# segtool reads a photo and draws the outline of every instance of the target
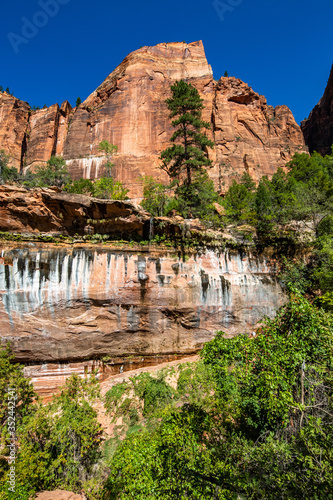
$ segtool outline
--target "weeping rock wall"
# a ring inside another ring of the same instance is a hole
[[[189,255],[182,259],[169,251],[156,249],[146,252],[79,246],[72,247],[38,243],[2,244],[0,267],[0,324],[2,340],[11,341],[17,361],[27,363],[29,375],[36,377],[44,390],[53,388],[56,382],[72,371],[90,370],[95,360],[108,356],[118,366],[131,356],[138,367],[142,361],[158,357],[162,360],[173,359],[196,352],[221,329],[229,336],[242,332],[250,332],[264,315],[273,316],[286,299],[274,274],[274,262],[267,257],[229,250]]]
[[[270,107],[264,98],[239,79],[224,77],[218,81],[214,80],[211,67],[207,61],[202,41],[190,43],[163,43],[153,47],[143,47],[131,53],[79,107],[72,109],[68,102],[37,111],[31,111],[28,105],[5,93],[0,94],[0,146],[13,155],[13,164],[27,168],[46,162],[52,154],[64,156],[72,177],[98,178],[104,174],[105,159],[98,151],[98,145],[104,139],[118,146],[119,150],[113,159],[114,164],[113,173],[115,179],[124,182],[130,189],[130,197],[135,198],[142,196],[142,183],[139,176],[150,175],[162,181],[166,176],[159,168],[161,151],[170,145],[169,140],[173,132],[165,99],[170,96],[170,86],[177,80],[183,79],[197,88],[204,102],[203,118],[212,125],[208,135],[215,143],[215,149],[208,152],[214,167],[208,171],[218,190],[225,192],[233,178],[238,178],[246,171],[257,181],[264,175],[271,176],[277,168],[285,166],[295,152],[307,151],[302,133],[291,112],[286,106]]]

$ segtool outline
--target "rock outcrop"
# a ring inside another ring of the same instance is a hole
[[[183,79],[197,87],[204,101],[203,119],[213,124],[209,133],[216,146],[209,154],[215,166],[209,172],[218,190],[225,191],[233,178],[238,178],[247,170],[257,182],[262,175],[272,175],[279,166],[284,166],[296,151],[306,151],[302,134],[289,109],[285,106],[272,107],[267,105],[265,98],[254,92],[248,85],[237,79],[224,77],[216,82],[206,58],[202,42],[189,43],[165,43],[152,47],[143,47],[130,54],[80,106],[72,111],[68,103],[31,113],[29,123],[24,125],[20,118],[20,134],[16,137],[10,136],[0,146],[16,155],[17,161],[28,167],[45,162],[52,154],[63,155],[73,177],[99,178],[104,172],[105,159],[98,151],[98,144],[105,139],[118,146],[119,150],[114,157],[114,177],[129,186],[132,199],[142,195],[142,183],[139,176],[150,175],[163,180],[165,175],[159,168],[161,151],[167,147],[173,131],[165,101],[170,95],[170,87],[176,80]],[[2,130],[12,129],[13,120],[19,120],[7,111],[0,114],[0,140]],[[26,103],[18,102],[17,112],[19,116],[27,114],[29,108]],[[23,147],[25,130],[27,142]],[[21,149],[17,148],[21,139]]]
[[[4,91],[0,95],[0,149],[4,149],[6,153],[10,155],[11,159],[11,165],[20,170],[23,165],[23,159],[26,152],[28,120],[29,120],[30,106],[25,102],[19,100]]]
[[[72,108],[66,100],[59,109],[58,103],[46,109],[38,110],[32,113],[29,121],[27,149],[24,164],[32,168],[36,165],[42,165],[46,163],[52,155],[62,156],[63,152],[64,142],[67,135],[68,127]]]
[[[246,84],[240,80],[232,77],[222,77],[216,85],[212,114],[215,148],[214,168],[210,174],[215,180],[215,184],[221,191],[225,191],[233,178],[239,179],[244,172],[248,172],[257,183],[264,174],[270,177],[275,173],[278,167],[283,167],[292,157],[295,152],[305,152],[304,142],[301,131],[288,107],[283,105],[275,108],[268,105],[266,99],[255,92]]]
[[[24,237],[26,241],[0,241],[0,328],[2,341],[10,341],[17,360],[27,364],[26,373],[31,376],[40,393],[49,394],[71,373],[87,373],[97,368],[102,376],[118,372],[122,366],[124,370],[176,359],[196,352],[221,328],[229,335],[251,331],[264,315],[273,316],[286,299],[276,276],[276,262],[270,255],[257,255],[252,248],[237,250],[236,240],[229,234],[212,233],[212,238],[229,243],[232,248],[186,250],[185,243],[190,233],[207,240],[209,231],[203,231],[199,221],[185,221],[179,217],[152,219],[148,213],[130,202],[101,200],[82,195],[62,193],[55,189],[28,189],[0,185],[0,230],[3,238],[19,239]],[[154,234],[171,236],[178,242],[175,248],[162,248],[146,243],[138,245],[135,240],[150,240]],[[134,240],[128,244],[95,241],[86,241],[102,234]],[[104,356],[109,359],[107,370],[101,360]],[[62,235],[73,235],[64,243]]]
[[[275,274],[275,262],[266,255],[257,256],[250,251],[241,253],[236,250],[194,252],[181,257],[170,250],[153,248],[143,251],[83,245],[57,245],[30,242],[2,244],[0,267],[0,326],[2,341],[10,341],[17,361],[37,365],[29,374],[36,376],[36,371],[49,375],[60,376],[64,370],[69,370],[65,363],[84,363],[90,371],[89,360],[97,360],[107,356],[116,360],[125,356],[143,357],[184,356],[196,352],[221,329],[229,336],[239,333],[251,332],[265,314],[272,317],[286,299]]]
[[[305,138],[305,141],[309,148],[310,152],[316,151],[323,155],[330,154],[333,143],[333,64],[332,67],[327,85],[323,96],[319,102],[311,112],[307,120],[305,120],[300,124]]]
[[[100,234],[124,234],[128,236],[134,234],[145,237],[144,232],[149,233],[150,214],[141,208],[128,201],[103,200],[83,195],[66,193],[56,189],[39,188],[31,190],[15,186],[3,185],[0,188],[0,231],[7,232],[30,233],[45,233],[69,235]]]

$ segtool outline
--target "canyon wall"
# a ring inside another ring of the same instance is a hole
[[[155,357],[166,360],[196,352],[221,329],[228,336],[252,331],[264,315],[272,316],[285,301],[285,297],[275,276],[275,263],[267,257],[231,250],[194,253],[181,257],[171,251],[151,247],[148,252],[81,245],[71,246],[26,242],[22,243],[2,243],[0,264],[0,324],[2,340],[11,342],[17,360],[31,366],[27,368],[29,375],[39,378],[41,384],[53,390],[59,377],[68,372],[92,368],[95,361],[107,356],[118,366],[132,356],[137,364]]]
[[[300,124],[305,138],[305,141],[309,148],[310,152],[316,151],[323,155],[331,154],[331,148],[333,144],[333,64],[332,66],[328,82],[323,96],[311,112],[307,120],[305,120]]]
[[[307,151],[302,133],[291,112],[286,106],[269,107],[264,97],[259,95],[243,82],[233,77],[223,77],[218,81],[214,80],[212,70],[206,59],[202,41],[190,43],[165,43],[152,47],[143,47],[130,54],[78,108],[71,109],[68,102],[38,111],[31,111],[28,105],[5,93],[0,94],[0,146],[12,155],[12,165],[27,168],[44,163],[54,154],[64,156],[72,177],[99,178],[104,172],[105,159],[98,151],[98,145],[104,139],[118,146],[119,150],[115,156],[113,174],[116,180],[121,180],[129,187],[131,198],[139,198],[142,193],[141,175],[151,175],[158,179],[165,180],[165,175],[159,168],[161,151],[167,147],[173,131],[165,101],[170,95],[170,87],[176,80],[183,79],[196,86],[204,102],[203,118],[212,124],[208,134],[216,147],[208,152],[214,166],[209,173],[219,191],[224,192],[234,178],[239,178],[246,170],[257,182],[263,174],[271,176],[277,168],[286,164],[295,152]]]

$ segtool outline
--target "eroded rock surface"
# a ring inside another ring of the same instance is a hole
[[[60,233],[70,235],[78,234],[109,233],[126,234],[127,238],[132,234],[144,236],[144,231],[149,232],[150,214],[140,207],[128,201],[102,200],[84,195],[72,194],[55,189],[35,189],[29,190],[17,186],[3,185],[0,188],[0,231],[27,233]]]
[[[2,244],[0,271],[0,325],[2,339],[11,341],[17,361],[36,364],[100,359],[105,356],[184,355],[195,352],[219,330],[225,331],[227,335],[251,331],[264,315],[273,316],[286,299],[274,274],[274,263],[267,258],[228,250],[221,253],[212,251],[189,255],[183,260],[170,252],[159,250],[147,252],[128,251],[82,246],[72,247],[30,243],[24,244]]]
[[[233,178],[239,179],[244,172],[248,172],[257,183],[264,174],[270,177],[275,173],[278,167],[283,167],[291,159],[295,152],[306,152],[302,133],[289,108],[285,105],[274,108],[268,105],[266,99],[255,92],[245,83],[238,79],[231,77],[222,77],[216,85],[212,114],[216,158],[214,160],[215,167],[210,174],[220,191],[225,191]]]
[[[63,152],[64,141],[67,135],[70,115],[72,108],[66,100],[59,109],[58,103],[50,107],[32,112],[29,121],[28,134],[27,149],[24,161],[25,165],[32,169],[36,165],[43,165],[49,160],[52,155],[61,156]]]

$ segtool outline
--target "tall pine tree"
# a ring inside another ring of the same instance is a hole
[[[208,147],[214,148],[214,145],[201,130],[210,128],[210,123],[206,122],[202,120],[201,112],[203,108],[203,101],[200,97],[198,90],[192,85],[180,80],[171,86],[172,97],[165,101],[170,112],[169,118],[173,119],[172,126],[176,129],[169,141],[175,143],[162,152],[160,158],[162,162],[161,168],[169,175],[171,179],[177,179],[178,185],[182,185],[187,189],[192,185],[195,174],[202,174],[204,171],[203,167],[212,167],[212,161],[208,159],[207,150]]]

